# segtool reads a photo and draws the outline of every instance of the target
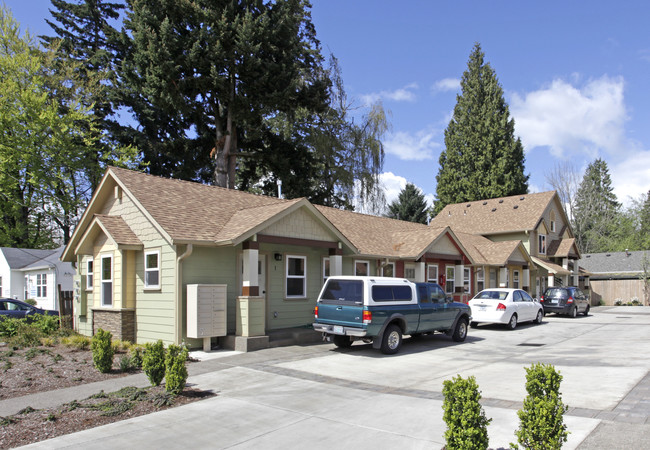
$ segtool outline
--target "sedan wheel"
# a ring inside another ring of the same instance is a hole
[[[584,316],[588,316],[589,315],[590,307],[588,304],[584,312]]]
[[[539,310],[537,314],[536,318],[534,322],[537,324],[541,324],[543,319],[544,315],[542,311],[543,310]]]
[[[518,319],[516,314],[513,314],[510,319],[507,325],[507,328],[511,329],[509,330],[513,330],[516,328]]]

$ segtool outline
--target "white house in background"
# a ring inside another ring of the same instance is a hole
[[[61,285],[61,290],[73,290],[73,278],[76,272],[71,263],[67,262],[61,262],[60,258],[63,248],[52,250],[30,249],[0,247],[0,297],[17,299],[21,300],[32,299],[36,300],[38,308],[59,310],[57,295],[57,285]]]

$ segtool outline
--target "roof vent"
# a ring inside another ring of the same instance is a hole
[[[494,212],[498,209],[496,208],[494,208],[490,211]]]
[[[471,203],[468,203],[467,206],[468,208],[471,207]]]
[[[500,198],[499,203],[503,203],[503,199],[501,199]]]
[[[518,209],[518,205],[514,205],[513,208],[514,209]]]
[[[464,211],[464,215],[467,215],[467,211],[465,209]]]
[[[487,205],[487,201],[485,201],[484,200],[483,205]]]
[[[611,256],[611,255],[612,254],[608,253],[604,256],[608,257]]]
[[[526,198],[523,196],[521,198],[520,196],[520,201],[522,201]]]
[[[451,211],[448,211],[448,216],[451,216]]]
[[[584,256],[587,258],[590,258],[592,256],[588,254]]]

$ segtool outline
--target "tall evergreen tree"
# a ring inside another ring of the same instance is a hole
[[[650,191],[648,191],[642,204],[639,214],[639,226],[640,236],[643,240],[643,250],[650,250]]]
[[[621,205],[618,201],[611,184],[611,179],[606,162],[600,158],[589,164],[585,172],[583,179],[577,192],[572,226],[579,249],[585,253],[609,251],[616,232]]]
[[[320,49],[309,13],[309,3],[304,0],[271,1],[249,0],[234,2],[227,0],[128,0],[129,9],[124,23],[126,31],[123,35],[126,51],[119,75],[125,90],[125,104],[132,110],[139,125],[137,143],[144,153],[150,172],[192,179],[207,179],[207,173],[214,171],[216,185],[233,188],[236,184],[236,170],[242,158],[265,158],[272,149],[267,140],[272,132],[264,120],[282,113],[292,118],[300,107],[313,112],[325,108],[328,82],[322,70]]]
[[[103,174],[102,159],[109,156],[115,147],[121,128],[115,120],[113,116],[117,99],[115,68],[117,61],[119,32],[109,23],[118,19],[124,4],[102,0],[51,0],[53,9],[50,9],[51,19],[45,19],[55,34],[51,36],[41,36],[42,42],[49,47],[56,47],[59,51],[51,69],[65,73],[75,66],[75,77],[86,84],[90,82],[96,86],[87,99],[92,108],[96,126],[93,130],[95,151],[87,154],[89,160],[86,165],[87,176],[91,184],[91,191],[97,187]]]
[[[529,175],[524,174],[524,151],[520,139],[514,136],[514,119],[510,118],[509,108],[504,98],[502,89],[494,72],[489,63],[484,62],[484,55],[478,42],[469,57],[468,66],[461,79],[461,94],[457,95],[457,101],[452,118],[445,132],[445,149],[439,157],[440,168],[437,177],[436,198],[433,209],[436,214],[448,204],[527,193]]]
[[[404,189],[400,191],[398,199],[393,201],[388,207],[389,211],[386,217],[423,224],[427,223],[428,208],[424,194],[414,184],[407,183]]]

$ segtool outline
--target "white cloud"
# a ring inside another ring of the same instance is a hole
[[[390,134],[384,141],[385,153],[394,155],[403,160],[424,160],[433,159],[434,155],[434,150],[440,147],[440,143],[434,141],[435,132],[431,130],[420,130],[414,134],[406,132],[399,132]]]
[[[388,206],[394,201],[398,199],[399,193],[405,188],[408,181],[407,179],[391,172],[385,172],[380,175],[380,183],[384,189],[386,202]],[[425,194],[425,198],[427,205],[431,206],[434,199],[434,194]],[[420,190],[424,193],[423,189],[416,185]]]
[[[625,205],[629,205],[631,199],[635,199],[646,193],[650,190],[650,150],[637,150],[628,157],[613,164],[608,163],[609,172],[612,179],[612,185],[615,193],[619,201]]]
[[[514,94],[510,103],[511,111],[516,123],[516,134],[520,136],[527,152],[536,147],[548,147],[554,156],[564,158],[580,155],[595,159],[601,151],[611,154],[615,154],[625,149],[624,124],[627,117],[624,102],[624,80],[620,77],[612,78],[604,76],[599,79],[589,81],[580,88],[558,79],[553,81],[547,88],[526,94],[524,98]],[[577,83],[575,75],[572,80]]]
[[[435,92],[445,92],[459,90],[460,88],[460,79],[454,78],[446,78],[435,82],[431,89]]]
[[[416,100],[416,96],[414,92],[419,87],[417,83],[411,83],[403,87],[393,91],[382,91],[375,93],[366,94],[361,96],[361,102],[368,105],[374,103],[379,100],[390,100],[398,102],[409,101],[407,102],[412,102]]]

